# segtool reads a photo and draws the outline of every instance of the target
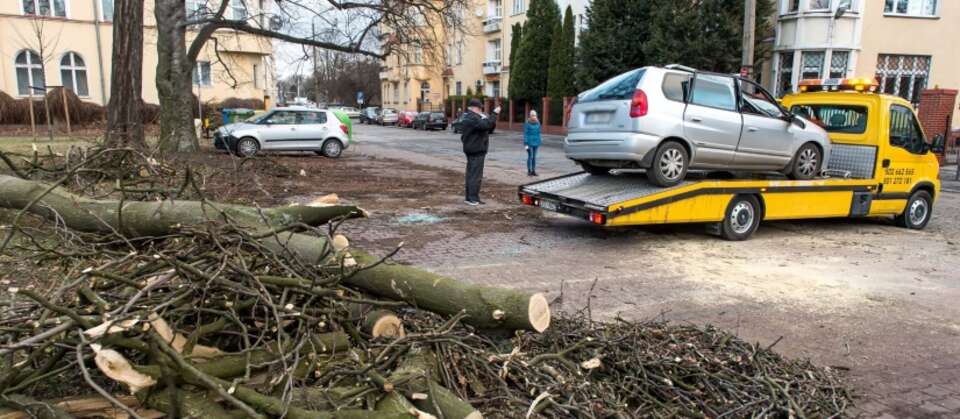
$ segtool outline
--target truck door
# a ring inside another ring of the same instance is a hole
[[[696,145],[696,154],[692,160],[694,167],[720,167],[728,165],[733,162],[734,155],[740,138],[742,119],[737,107],[735,80],[731,77],[698,73],[695,78],[691,99],[684,113],[683,124],[684,136]]]
[[[928,151],[923,132],[911,109],[902,105],[894,104],[890,106],[889,119],[889,143],[885,147],[885,151],[882,155],[880,173],[882,180],[881,199],[885,196],[906,199],[908,194],[918,180],[918,176],[923,173],[923,167],[926,163],[924,156]]]

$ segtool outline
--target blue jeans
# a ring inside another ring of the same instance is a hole
[[[535,172],[536,164],[536,156],[538,147],[534,146],[528,146],[527,151],[528,155],[527,164],[528,173],[532,173]]]

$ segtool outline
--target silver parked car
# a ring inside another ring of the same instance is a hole
[[[399,120],[399,116],[398,112],[394,109],[390,108],[385,108],[378,114],[377,121],[378,125],[397,125]]]
[[[645,67],[621,74],[578,96],[572,108],[565,145],[566,155],[592,174],[606,174],[612,169],[644,169],[651,182],[660,186],[673,186],[682,181],[688,170],[779,171],[795,179],[812,179],[825,168],[831,145],[827,131],[787,111],[769,93],[751,81],[728,75],[702,72],[676,65],[663,67]]]
[[[254,155],[260,151],[313,151],[317,154],[333,158],[339,157],[344,149],[350,146],[352,135],[351,128],[340,121],[332,111],[306,107],[277,108],[242,122],[227,125],[219,128],[214,134],[214,144],[216,148],[231,151],[241,156],[248,157]]]

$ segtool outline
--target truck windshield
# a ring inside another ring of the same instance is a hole
[[[791,112],[799,116],[803,117],[820,126],[830,133],[838,133],[861,134],[865,132],[867,123],[867,111],[866,107],[860,106],[825,104],[805,104],[801,105],[792,105]]]
[[[578,99],[579,103],[607,100],[626,100],[632,98],[636,90],[638,83],[645,73],[645,69],[637,69],[619,75],[602,83],[596,87],[582,94]]]

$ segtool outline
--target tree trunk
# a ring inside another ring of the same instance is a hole
[[[181,0],[156,0],[155,9],[158,36],[157,41],[158,60],[156,82],[160,104],[160,128],[159,149],[165,153],[188,152],[198,151],[199,145],[193,122],[193,107],[192,78],[195,62],[188,57],[186,47],[186,29],[184,25],[186,18],[185,3]]]
[[[105,147],[132,147],[142,149],[146,148],[143,121],[142,78],[143,44],[143,27],[144,11],[143,2],[139,0],[117,0],[114,7],[113,24],[113,46],[110,91],[110,98],[107,110],[107,127],[104,143]]]

